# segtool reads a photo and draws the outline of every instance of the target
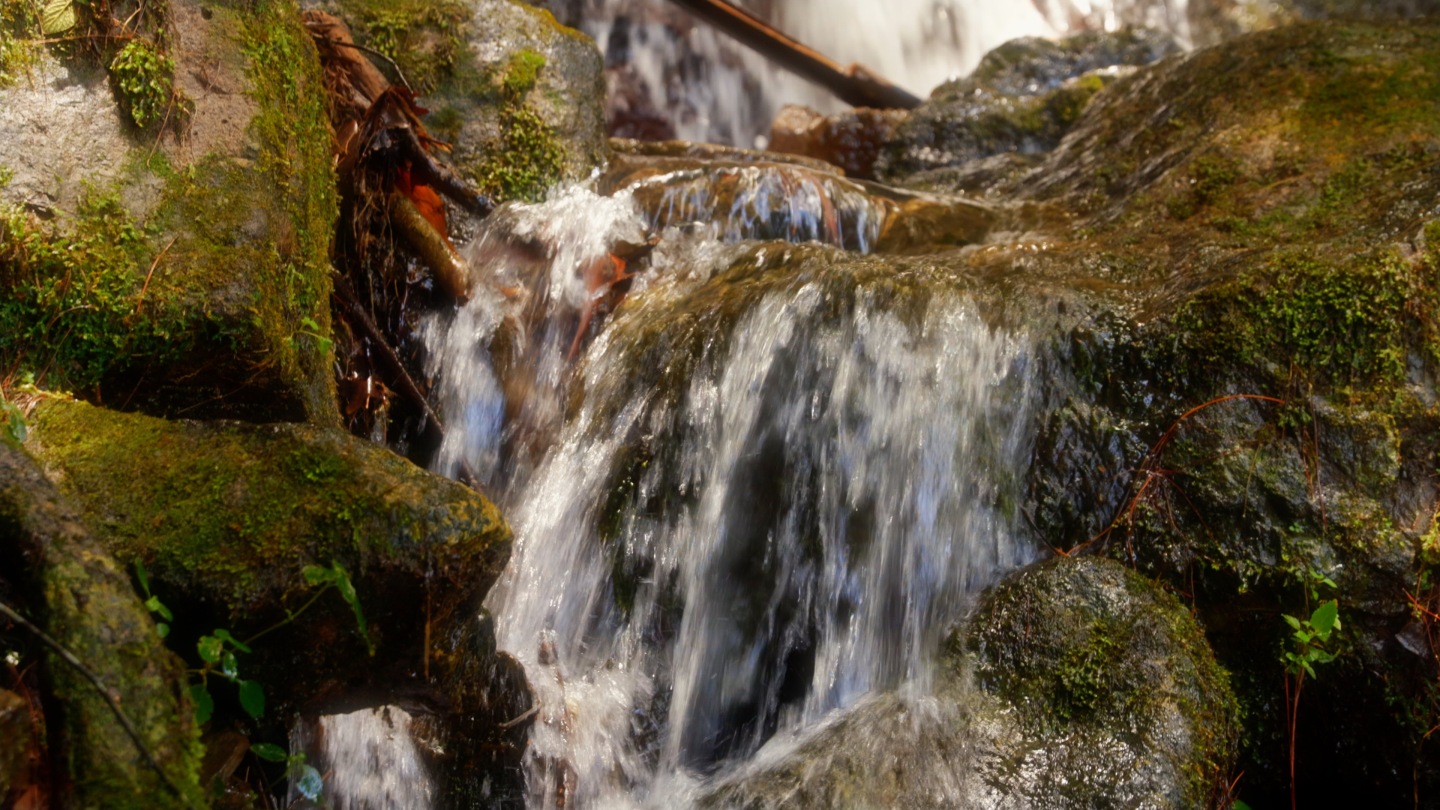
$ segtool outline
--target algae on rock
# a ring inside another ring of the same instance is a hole
[[[0,322],[6,352],[51,386],[76,388],[92,398],[161,413],[336,421],[329,355],[329,246],[337,210],[318,58],[290,2],[267,0],[246,11],[176,1],[170,11],[177,85],[198,100],[182,134],[136,132],[105,85],[104,73],[81,57],[37,53],[29,74],[0,93],[0,163],[9,181],[0,191],[6,218],[0,230],[0,283],[7,292]],[[111,237],[117,227],[127,236],[119,246]]]
[[[23,450],[0,443],[0,558],[5,564],[8,579],[38,611],[33,619],[99,677],[123,709],[179,796],[156,775],[92,682],[53,653],[45,658],[46,683],[54,697],[50,747],[66,777],[56,783],[69,786],[56,802],[68,806],[120,808],[194,807],[201,803],[198,779],[202,751],[180,659],[167,650],[123,570],[80,521],[77,514]]]

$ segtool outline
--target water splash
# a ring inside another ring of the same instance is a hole
[[[386,706],[340,715],[322,716],[311,729],[299,726],[291,747],[293,751],[306,750],[320,773],[324,774],[323,804],[335,810],[428,810],[433,804],[433,791],[419,749],[411,735],[412,717],[399,707]],[[301,792],[292,784],[290,800],[296,803],[301,797]]]
[[[960,281],[926,269],[909,275],[830,247],[723,242],[720,228],[689,232],[669,227],[648,273],[577,364],[564,364],[578,277],[607,239],[645,229],[646,216],[624,194],[610,200],[574,190],[544,205],[503,211],[482,243],[504,258],[516,234],[584,227],[608,235],[575,252],[547,251],[495,270],[502,281],[527,276],[548,289],[558,324],[542,318],[530,328],[536,383],[525,391],[530,401],[547,397],[547,437],[532,466],[507,468],[503,498],[518,539],[509,568],[490,598],[501,646],[524,664],[540,705],[528,755],[530,806],[686,806],[718,775],[741,762],[777,732],[795,733],[878,689],[926,689],[935,645],[979,588],[1034,554],[1015,526],[1016,481],[1029,448],[1028,338],[986,323]],[[444,379],[484,372],[489,413],[511,411],[489,326],[525,310],[499,295],[433,330],[443,389],[462,397],[466,383]],[[512,421],[452,419],[451,460],[501,456]]]

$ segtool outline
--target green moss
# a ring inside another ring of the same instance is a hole
[[[39,21],[35,14],[36,6],[24,0],[0,0],[0,89],[15,85],[26,72],[33,62],[35,49],[34,40],[39,38]]]
[[[232,618],[243,618],[261,602],[274,609],[300,581],[302,566],[340,561],[354,573],[375,566],[424,570],[427,565],[450,571],[495,565],[508,548],[508,531],[494,507],[455,484],[428,476],[405,460],[334,430],[297,425],[258,427],[226,422],[211,426],[170,422],[140,415],[116,413],[75,402],[48,401],[34,414],[34,437],[45,463],[63,472],[63,486],[122,565],[141,558],[156,578],[182,588],[188,596],[219,600]]]
[[[54,387],[90,389],[115,370],[137,363],[166,363],[192,348],[199,314],[185,307],[175,287],[162,277],[157,284],[148,268],[158,268],[158,235],[153,227],[136,224],[113,195],[91,194],[84,200],[70,230],[39,222],[16,205],[0,209],[0,286],[8,293],[0,299],[0,354],[17,360],[20,373],[28,373]]]
[[[1279,254],[1235,280],[1201,294],[1183,305],[1176,318],[1177,338],[1189,351],[1186,365],[1195,372],[1241,363],[1256,368],[1278,367],[1278,374],[1287,378],[1293,368],[1325,390],[1387,397],[1386,391],[1404,381],[1410,336],[1422,326],[1414,307],[1417,297],[1434,299],[1434,282],[1417,271],[1422,269],[1390,252],[1331,261],[1299,251]]]
[[[545,56],[531,50],[523,49],[512,54],[502,74],[503,91],[511,99],[520,99],[535,86],[541,70],[546,64]]]
[[[453,0],[430,2],[423,0],[352,0],[347,4],[355,10],[353,16],[361,43],[383,54],[397,64],[413,90],[421,96],[434,91],[454,74],[467,49],[465,35],[471,11],[464,3]]]
[[[275,232],[262,264],[251,269],[261,293],[254,306],[254,318],[265,349],[286,374],[299,382],[307,411],[313,419],[334,422],[336,410],[329,343],[313,336],[330,334],[331,242],[339,209],[330,152],[331,138],[318,55],[290,0],[273,0],[261,3],[247,19],[242,33],[249,62],[248,75],[259,110],[250,127],[261,148],[256,166],[271,197],[270,209],[280,216],[270,223]],[[253,171],[237,166],[226,169],[220,189],[246,189],[256,182]],[[229,212],[229,221],[254,214],[243,210]],[[305,328],[307,320],[317,328]]]
[[[136,38],[126,44],[110,62],[108,68],[118,96],[136,126],[142,129],[160,121],[175,100],[175,93],[173,85],[174,62],[145,40]]]
[[[556,132],[525,99],[534,86],[546,62],[542,54],[522,49],[512,55],[493,82],[500,92],[500,140],[486,148],[487,159],[471,169],[471,178],[482,192],[502,201],[513,199],[532,201],[540,199],[549,187],[561,179],[565,162],[565,151]]]

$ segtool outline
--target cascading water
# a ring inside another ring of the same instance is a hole
[[[1087,29],[1111,30],[1123,24],[1140,24],[1169,31],[1182,43],[1189,43],[1186,0],[1022,0],[1000,3],[977,0],[830,0],[750,0],[736,3],[840,64],[858,63],[922,98],[944,80],[969,73],[987,51],[1021,35],[1050,37]],[[611,71],[612,107],[624,118],[642,107],[669,120],[675,137],[686,140],[761,146],[781,105],[802,104],[830,114],[844,107],[826,91],[779,68],[704,25],[698,25],[666,0],[586,0],[580,24],[605,50]]]
[[[798,222],[885,220],[894,205],[836,185],[773,216],[752,216],[758,200],[797,183],[794,167],[762,165],[719,223],[698,227],[667,218],[701,180],[723,186],[733,169],[641,175],[607,197],[575,188],[542,204],[498,211],[472,252],[491,278],[460,312],[431,324],[427,338],[440,377],[441,407],[451,417],[441,464],[450,471],[469,466],[500,495],[518,538],[509,567],[489,599],[500,646],[523,663],[539,704],[527,754],[531,807],[686,806],[780,732],[793,738],[868,694],[900,688],[925,693],[936,646],[981,587],[1034,554],[1015,526],[1016,484],[1029,450],[1030,352],[1026,335],[987,323],[963,279],[924,265],[903,269],[830,246],[747,241]],[[643,240],[656,233],[660,242],[615,315],[586,351],[574,353],[585,309],[606,291],[594,286],[592,269],[616,242]],[[644,195],[649,182],[669,182],[666,194]]]

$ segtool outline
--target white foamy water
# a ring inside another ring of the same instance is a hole
[[[1057,37],[1083,29],[1113,30],[1123,24],[1142,24],[1172,32],[1183,45],[1190,40],[1184,0],[874,0],[750,0],[736,3],[841,65],[859,64],[923,99],[942,81],[968,74],[990,49],[1021,36]],[[784,104],[802,104],[830,114],[846,107],[827,91],[779,68],[663,0],[587,0],[582,26],[607,53],[610,63],[626,63],[645,86],[652,108],[668,113],[679,139],[760,146],[777,112]]]
[[[485,471],[518,537],[509,567],[489,599],[500,646],[523,663],[539,703],[526,757],[531,807],[684,807],[777,734],[797,735],[871,693],[899,688],[926,692],[936,646],[981,587],[1034,556],[1012,514],[1031,436],[1027,336],[990,327],[963,293],[944,284],[885,294],[890,276],[847,269],[844,252],[815,246],[794,255],[784,244],[734,243],[746,235],[669,227],[654,258],[612,321],[578,358],[566,357],[587,289],[582,277],[610,239],[633,238],[649,221],[626,192],[607,199],[577,188],[538,206],[513,206],[498,212],[473,253],[483,277],[471,302],[457,316],[432,323],[429,336],[449,431],[441,464]],[[723,270],[735,264],[778,275],[762,289],[734,289]],[[522,322],[524,350],[496,343],[505,322]],[[484,292],[530,280],[528,293]],[[520,365],[496,361],[494,351],[519,353]],[[720,315],[722,299],[739,310]]]
[[[411,716],[399,707],[386,706],[346,714],[321,716],[311,731],[301,734],[291,750],[308,749],[314,766],[323,777],[324,788],[320,795],[321,805],[338,810],[427,810],[433,803],[432,788],[419,751],[411,735]],[[292,785],[291,800],[299,799],[299,792]]]

